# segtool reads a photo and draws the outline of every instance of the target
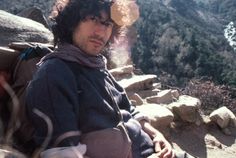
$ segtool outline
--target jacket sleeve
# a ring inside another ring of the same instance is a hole
[[[139,121],[144,120],[148,122],[150,122],[149,118],[140,111],[133,105],[131,104],[125,92],[123,95],[122,93],[122,100],[121,105],[125,105],[129,107],[129,109],[128,107],[130,113],[135,120]]]
[[[76,81],[74,75],[67,65],[63,61],[57,62],[54,61],[50,62],[46,61],[39,69],[34,78],[30,83],[27,89],[26,101],[28,109],[28,113],[31,120],[35,128],[34,141],[38,144],[36,145],[41,145],[46,138],[51,137],[50,142],[48,148],[52,147],[53,144],[58,137],[68,132],[79,132],[78,123],[78,110],[79,112],[78,98],[76,86]],[[63,140],[58,146],[66,146],[77,145],[79,141],[78,135],[71,137],[69,137]],[[34,111],[36,109],[45,114],[50,120],[52,124],[53,132],[48,134],[49,128],[44,119],[35,114]]]
[[[121,110],[125,110],[129,112],[132,116],[132,117],[138,121],[144,120],[149,122],[150,121],[148,117],[149,116],[144,115],[141,111],[137,110],[135,106],[130,103],[132,102],[130,102],[126,92],[124,88],[118,84],[118,83],[112,75],[108,72],[113,83],[116,89],[120,92],[121,98],[120,103],[119,101],[119,106]]]

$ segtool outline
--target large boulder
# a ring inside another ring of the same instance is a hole
[[[210,117],[211,121],[215,122],[216,123],[222,128],[227,128],[229,126],[236,127],[236,118],[232,111],[231,111],[226,107],[224,106],[214,111],[210,114]]]
[[[180,118],[182,121],[187,122],[194,123],[198,123],[200,115],[199,112],[201,105],[201,101],[197,98],[196,98],[189,96],[185,95],[181,95],[177,101],[172,103],[168,105],[168,108],[172,110],[176,117],[176,118]]]
[[[137,76],[133,76],[132,78],[127,79],[123,79],[117,82],[127,91],[125,92],[134,92],[142,90],[151,89],[153,84],[157,78],[157,76],[155,75],[141,75]]]
[[[136,107],[138,111],[139,111],[143,114],[148,117],[151,123],[155,128],[162,129],[168,127],[172,121],[173,121],[174,117],[173,113],[168,109],[160,105],[156,104],[144,104],[144,105]]]
[[[43,25],[39,23],[32,20],[14,15],[4,11],[0,10],[0,46],[5,46],[14,41],[23,41],[34,42],[49,43],[53,41],[53,36],[51,32]]]

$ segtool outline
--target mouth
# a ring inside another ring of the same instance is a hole
[[[90,42],[94,44],[95,46],[100,47],[98,46],[103,46],[104,44],[105,43],[101,41],[96,39],[90,39]]]

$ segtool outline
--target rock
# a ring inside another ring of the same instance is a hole
[[[171,92],[171,90],[162,90],[164,91],[160,91],[156,96],[147,97],[146,99],[148,103],[164,104],[168,104],[172,102],[173,100]]]
[[[229,126],[236,127],[236,118],[232,111],[231,111],[226,107],[224,106],[214,111],[210,114],[210,117],[211,121],[212,121],[218,124],[221,128],[225,128]]]
[[[28,42],[26,41],[33,42],[49,43],[53,41],[53,36],[51,32],[41,24],[32,20],[14,15],[0,10],[0,46],[5,46],[9,43],[14,41],[15,42],[21,41]]]
[[[136,93],[132,94],[134,95],[129,96],[129,97],[130,100],[134,100],[135,101],[135,105],[142,105],[144,103],[141,97]]]
[[[156,89],[161,89],[162,87],[162,86],[160,82],[158,83],[153,83],[153,88]]]
[[[36,7],[33,7],[26,9],[21,12],[18,14],[16,15],[23,17],[30,19],[31,19],[42,24],[47,28],[49,28],[49,24],[48,24],[47,20],[40,9]]]
[[[116,80],[120,80],[120,79],[132,77],[132,74],[134,69],[132,65],[128,65],[126,66],[117,68],[109,70],[109,72],[113,75]]]
[[[132,78],[127,79],[123,79],[117,82],[127,91],[125,92],[135,92],[141,90],[151,89],[152,87],[152,85],[157,77],[156,75],[141,75],[137,76],[133,76]]]
[[[171,92],[172,96],[176,99],[178,99],[180,95],[178,91],[179,90],[171,90]]]
[[[137,104],[136,100],[130,100],[130,103],[133,105],[137,105]]]
[[[204,124],[209,125],[211,124],[211,121],[209,116],[207,115],[202,114],[201,117]]]
[[[205,138],[205,142],[207,146],[208,147],[213,149],[216,148],[222,149],[222,144],[214,137],[210,135],[207,135]]]
[[[141,113],[148,117],[151,122],[151,123],[154,127],[159,128],[168,127],[173,120],[174,116],[172,112],[166,108],[160,105],[156,104],[143,104],[145,105],[135,107],[141,112]]]
[[[142,98],[146,98],[151,96],[155,96],[159,93],[158,92],[162,91],[159,89],[154,89],[150,90],[145,90],[137,91],[136,93]]]
[[[180,96],[177,102],[174,102],[168,105],[169,108],[172,109],[173,113],[183,121],[186,122],[197,123],[199,121],[200,117],[199,111],[201,103],[199,99],[189,96],[185,95],[181,95],[183,96]]]

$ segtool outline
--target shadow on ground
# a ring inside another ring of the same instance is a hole
[[[217,126],[213,124],[209,125],[201,125],[199,126],[191,124],[183,124],[173,128],[172,129],[171,127],[169,140],[171,141],[173,145],[176,150],[184,150],[190,154],[196,156],[200,158],[208,158],[212,157],[217,158],[223,158],[236,157],[236,129],[231,129],[232,135],[230,136],[225,135]],[[213,156],[214,152],[223,155],[217,155],[217,157]]]

